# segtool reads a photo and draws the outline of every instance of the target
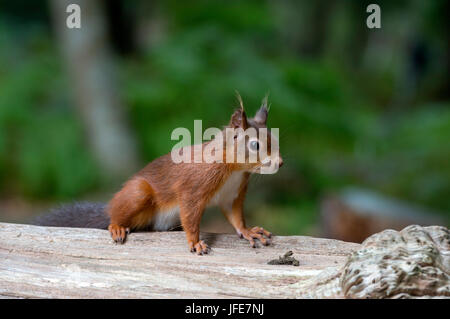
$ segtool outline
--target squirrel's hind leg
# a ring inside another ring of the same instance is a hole
[[[153,214],[153,195],[154,193],[152,188],[145,179],[136,178],[127,182],[120,191],[116,193],[108,205],[107,210],[110,217],[110,224],[108,229],[114,242],[119,243],[124,243],[127,235],[131,229],[144,227],[150,220]]]

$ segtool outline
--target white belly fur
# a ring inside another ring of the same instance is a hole
[[[239,172],[233,172],[230,176],[222,186],[215,194],[208,204],[208,207],[214,206],[218,206],[228,210],[231,209],[234,200],[237,198],[239,190],[240,185],[241,185],[244,173],[243,171]]]
[[[243,172],[234,172],[227,180],[222,186],[215,194],[210,201],[207,206],[208,207],[218,206],[228,210],[231,209],[233,201],[235,200],[238,195],[239,188],[242,182]],[[166,231],[174,228],[181,225],[179,214],[179,206],[175,206],[168,210],[163,211],[159,211],[152,219],[151,223],[153,231]]]
[[[175,206],[168,210],[162,211],[160,211],[154,215],[151,221],[152,229],[152,230],[157,231],[165,231],[170,230],[177,227],[181,225],[180,219],[179,216],[179,206]]]

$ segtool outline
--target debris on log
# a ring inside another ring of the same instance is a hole
[[[270,265],[288,265],[299,266],[299,261],[293,257],[292,258],[293,252],[291,251],[289,251],[285,253],[284,256],[280,256],[278,257],[280,258],[271,260],[267,263]]]

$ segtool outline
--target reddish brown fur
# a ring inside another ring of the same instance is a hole
[[[111,219],[109,229],[114,240],[122,243],[129,229],[141,229],[148,225],[156,213],[170,208],[179,204],[181,223],[186,234],[190,250],[195,250],[199,253],[207,253],[207,246],[199,238],[199,225],[204,210],[211,199],[233,172],[246,169],[259,165],[246,163],[242,164],[232,163],[173,163],[170,153],[154,160],[132,177],[112,199],[108,205],[107,210]],[[250,174],[245,171],[240,187],[236,190],[237,196],[233,202],[231,211],[221,210],[240,235],[246,238],[254,245],[253,238],[259,238],[264,244],[268,243],[261,235],[271,236],[269,233],[258,227],[251,230],[246,229],[243,214],[243,205]],[[234,113],[230,122],[230,127],[241,127],[245,130],[248,125],[258,127],[265,126],[247,118],[242,108]],[[193,154],[193,146],[191,146],[191,154]]]

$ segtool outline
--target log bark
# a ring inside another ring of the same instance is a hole
[[[201,237],[213,249],[209,255],[198,256],[188,251],[184,232],[152,232],[132,233],[124,245],[113,244],[107,231],[90,229],[45,227],[15,224],[0,223],[0,297],[31,298],[294,298],[299,297],[302,287],[308,286],[318,274],[327,269],[332,270],[325,273],[333,276],[335,270],[344,264],[352,250],[358,249],[360,245],[341,241],[300,236],[274,236],[272,246],[251,248],[247,241],[230,234],[201,233]],[[268,261],[277,258],[291,249],[294,256],[300,262],[300,266],[284,265],[267,265]]]
[[[361,245],[334,240],[299,236],[275,236],[269,247],[251,248],[248,243],[235,235],[204,233],[200,236],[213,249],[209,255],[199,256],[188,252],[184,232],[162,232],[132,233],[124,245],[113,244],[107,231],[75,228],[58,228],[0,223],[0,297],[7,298],[450,298],[450,231],[447,227],[411,225],[400,231],[388,229],[367,238]],[[286,254],[299,260],[299,266],[267,264],[282,255],[291,250],[294,255]]]

